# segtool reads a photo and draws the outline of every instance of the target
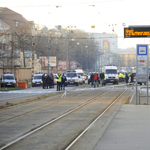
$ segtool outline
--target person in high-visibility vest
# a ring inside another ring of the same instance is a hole
[[[104,80],[102,86],[105,85],[106,85],[106,75],[104,73]]]
[[[125,83],[125,72],[123,75],[123,80]]]
[[[61,81],[62,83],[62,77],[60,73],[57,75],[57,91],[60,91]]]
[[[122,76],[121,72],[120,74],[119,72],[119,82],[123,82],[121,80]]]

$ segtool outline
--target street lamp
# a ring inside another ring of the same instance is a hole
[[[85,46],[86,49],[87,47],[87,54],[86,67],[88,71],[88,46]]]

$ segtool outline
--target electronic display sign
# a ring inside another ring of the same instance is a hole
[[[141,38],[145,37],[150,38],[150,26],[142,26],[144,27],[140,26],[142,27],[137,26],[133,26],[133,27],[124,28],[124,38]]]

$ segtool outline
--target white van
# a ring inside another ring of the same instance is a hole
[[[77,86],[80,84],[82,83],[80,83],[81,81],[80,82],[79,77],[76,72],[77,71],[67,71],[66,76],[67,79],[66,84],[67,85],[73,84]]]
[[[7,86],[16,87],[17,85],[16,80],[13,74],[11,73],[13,72],[7,72],[9,73],[4,73],[1,78],[1,87],[9,87]]]
[[[37,86],[43,85],[43,83],[42,79],[43,73],[36,73],[33,78],[32,81],[32,87],[36,87]]]
[[[85,84],[86,76],[85,78],[84,73],[82,69],[79,68],[75,70],[78,76],[81,76],[82,79],[84,84]]]
[[[105,71],[106,79],[106,83],[109,83],[118,84],[118,78],[117,67],[115,66],[105,66]]]

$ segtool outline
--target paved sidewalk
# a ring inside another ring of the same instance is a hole
[[[107,129],[95,148],[95,150],[150,150],[150,105],[146,105],[124,104],[119,111]]]

